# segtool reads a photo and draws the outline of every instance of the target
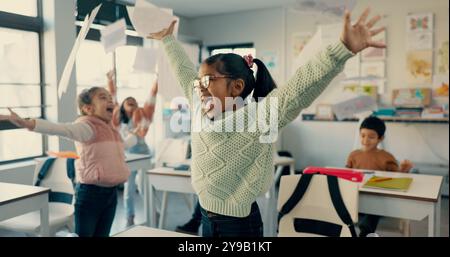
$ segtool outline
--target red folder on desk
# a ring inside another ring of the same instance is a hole
[[[304,169],[303,174],[320,174],[325,175],[334,176],[355,182],[362,182],[364,177],[364,173],[362,172],[349,169],[326,168],[321,167],[308,167]]]

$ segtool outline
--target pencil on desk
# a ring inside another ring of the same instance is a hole
[[[373,182],[379,182],[391,180],[393,178],[378,178],[380,179],[375,179],[371,181]]]

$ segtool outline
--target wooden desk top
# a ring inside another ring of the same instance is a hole
[[[441,189],[443,181],[443,177],[441,176],[428,175],[393,172],[375,171],[375,175],[379,176],[392,177],[404,177],[413,178],[413,180],[408,191],[404,192],[395,191],[379,189],[367,188],[363,188],[362,186],[367,180],[370,176],[365,175],[364,181],[360,185],[359,192],[363,194],[371,194],[387,196],[424,201],[437,202],[441,194]]]
[[[5,183],[0,182],[0,206],[5,204],[23,199],[34,196],[47,193],[50,192],[50,189],[42,187],[38,187],[26,185],[17,184]]]
[[[424,201],[437,202],[441,194],[441,189],[443,182],[443,177],[441,176],[398,172],[376,171],[360,169],[350,169],[348,170],[359,171],[365,173],[364,180],[360,183],[359,188],[359,192],[362,194],[369,194],[387,196]],[[366,182],[372,175],[387,177],[408,177],[413,178],[413,180],[408,191],[404,192],[392,190],[377,189],[371,188],[364,188],[362,187]],[[342,167],[327,167],[330,168],[347,169]],[[375,174],[366,174],[370,172]]]
[[[142,154],[136,154],[126,153],[126,160],[127,162],[131,161],[135,161],[143,159],[150,159],[154,156],[150,155]]]
[[[290,157],[279,156],[275,156],[273,162],[274,165],[288,165],[293,164],[295,163],[295,159]]]
[[[189,171],[181,171],[175,170],[172,168],[164,167],[160,167],[158,168],[153,169],[146,171],[147,176],[148,175],[161,175],[176,176],[189,177],[191,176],[191,172]]]

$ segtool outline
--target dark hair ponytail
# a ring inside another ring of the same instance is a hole
[[[213,65],[218,72],[224,75],[228,75],[232,76],[236,79],[241,79],[245,82],[245,87],[240,96],[245,99],[253,91],[253,96],[257,102],[259,97],[266,97],[272,90],[276,88],[276,85],[269,72],[263,62],[258,59],[254,59],[254,64],[255,62],[258,68],[256,77],[256,81],[252,71],[245,59],[242,56],[231,53],[227,54],[217,54],[210,57],[203,62],[208,65]]]
[[[125,106],[125,102],[131,99],[132,99],[136,100],[132,97],[127,97],[122,103],[120,107],[119,119],[120,123],[128,124],[128,123],[130,119],[127,115],[125,109],[124,104]]]
[[[253,59],[254,63],[256,64],[258,69],[257,70],[255,87],[254,88],[253,97],[257,102],[259,97],[266,97],[271,91],[277,87],[270,73],[262,61],[258,59]]]

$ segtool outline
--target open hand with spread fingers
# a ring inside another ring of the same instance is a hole
[[[385,27],[382,27],[374,29],[374,26],[381,18],[380,14],[367,21],[370,12],[370,8],[367,8],[361,15],[355,25],[351,25],[351,15],[349,11],[345,11],[344,22],[344,27],[341,36],[341,40],[349,50],[356,54],[365,49],[369,47],[382,48],[386,48],[386,44],[374,41],[372,37],[378,34],[385,30]]]

